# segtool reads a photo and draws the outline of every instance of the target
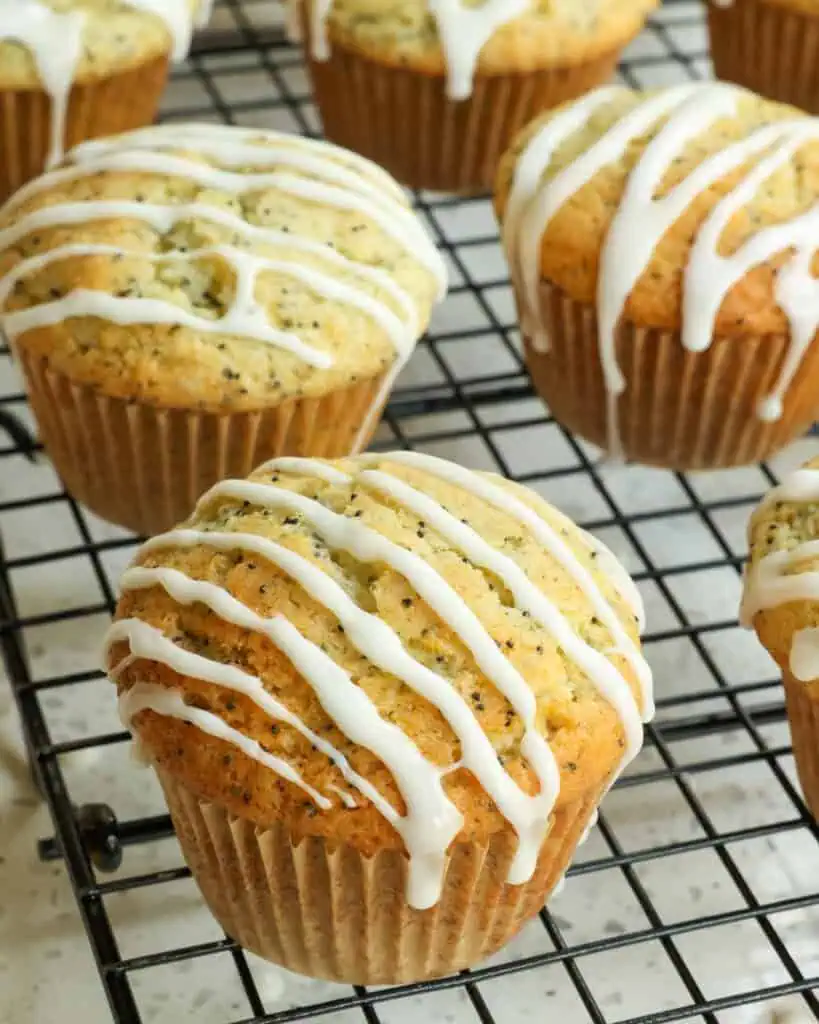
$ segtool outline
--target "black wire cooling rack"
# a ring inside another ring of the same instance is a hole
[[[19,711],[34,779],[50,810],[56,835],[31,855],[64,860],[114,1020],[126,1024],[151,1020],[213,1024],[312,1020],[382,1024],[413,1020],[525,1024],[549,1017],[561,1022],[652,1024],[694,1018],[712,1022],[750,1019],[764,1005],[789,995],[807,1019],[819,1018],[819,837],[795,784],[781,691],[771,665],[734,622],[747,514],[781,469],[804,453],[798,447],[777,464],[703,476],[604,466],[593,451],[556,425],[532,393],[522,362],[508,279],[489,202],[417,195],[417,206],[448,260],[454,287],[389,405],[378,439],[379,447],[415,447],[495,470],[535,487],[611,544],[629,564],[648,603],[650,628],[645,642],[658,682],[658,718],[648,731],[647,748],[607,801],[598,829],[571,871],[567,888],[507,950],[469,973],[427,984],[369,990],[300,983],[297,999],[284,1000],[259,980],[260,964],[214,931],[184,929],[176,945],[156,899],[155,945],[124,954],[122,915],[111,910],[114,900],[192,884],[178,854],[166,814],[129,814],[126,799],[109,797],[107,784],[75,786],[64,764],[73,753],[124,750],[128,736],[117,729],[63,727],[57,739],[49,721],[49,698],[58,692],[65,706],[101,673],[75,658],[76,642],[113,611],[116,571],[134,548],[134,538],[100,524],[57,485],[27,471],[45,461],[25,428],[30,420],[21,390],[0,391],[0,535],[6,533],[7,551],[0,555],[0,647]],[[318,128],[298,51],[286,44],[268,0],[225,0],[171,86],[165,118],[220,120],[313,133]],[[694,1],[667,1],[620,67],[623,78],[633,85],[659,85],[709,75],[702,11]],[[229,964],[239,996],[220,1017],[203,1007],[164,1016],[140,998],[153,971],[176,969],[172,983],[186,986],[196,965],[215,973],[217,962]],[[94,580],[98,599],[85,601],[56,580],[66,565],[79,566]],[[18,610],[28,572],[45,581],[46,610]],[[174,850],[167,865],[142,872],[139,853],[166,841]],[[13,525],[23,517],[41,525],[39,545],[18,550]],[[72,529],[73,542],[53,543],[57,520]],[[56,628],[46,659],[34,642]]]

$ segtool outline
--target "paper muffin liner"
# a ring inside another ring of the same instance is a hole
[[[819,822],[819,683],[806,683],[795,678],[789,673],[785,673],[783,679],[795,760],[800,783],[808,806],[814,818]]]
[[[384,401],[383,375],[317,398],[291,398],[263,411],[220,413],[164,408],[108,396],[90,386],[77,384],[52,369],[43,357],[29,356],[23,349],[18,355],[43,443],[68,492],[102,518],[144,535],[165,531],[188,516],[200,494],[224,477],[246,477],[261,462],[280,455],[292,455],[336,458],[349,455],[364,421],[376,401]],[[379,416],[372,416],[367,444],[377,425]]]
[[[712,56],[716,77],[739,84],[770,98],[795,105],[813,113],[819,113],[819,15],[792,10],[783,4],[772,3],[767,0],[735,0],[730,7],[719,7],[713,3],[709,3],[709,22]]]
[[[770,423],[759,418],[759,407],[775,386],[791,341],[787,335],[716,337],[707,351],[695,354],[684,349],[679,332],[638,327],[622,320],[617,332],[617,359],[627,383],[617,405],[623,456],[629,460],[679,470],[729,467],[762,461],[808,430],[819,414],[819,344],[813,342],[786,394],[782,417]],[[537,350],[529,338],[524,339],[526,360],[534,385],[559,423],[605,450],[608,446],[606,393],[598,348],[596,312],[591,304],[576,302],[549,282],[541,281],[540,320],[546,327],[549,343],[546,351]]]
[[[163,56],[123,72],[73,86],[69,99],[64,138],[65,151],[86,139],[118,133],[152,124],[168,77],[169,59]],[[0,90],[0,203],[26,182],[43,172],[49,151],[52,102],[48,93],[42,89],[20,90]]]
[[[294,972],[350,984],[392,984],[417,981],[457,972],[493,953],[513,937],[525,922],[539,911],[565,871],[598,802],[599,792],[559,810],[531,881],[516,887],[505,882],[515,850],[515,839],[506,833],[484,844],[457,844],[450,856],[439,903],[426,911],[413,910],[405,900],[408,858],[398,850],[384,850],[369,859],[349,845],[312,837],[296,842],[283,824],[263,829],[197,797],[168,771],[156,766],[183,854],[212,913],[228,935],[247,949]]]
[[[333,43],[328,61],[309,60],[314,96],[322,118],[326,138],[377,162],[407,187],[470,193],[491,189],[499,161],[518,132],[540,112],[578,96],[609,80],[617,64],[619,49],[583,63],[537,71],[475,77],[471,98],[456,103],[446,96],[446,78],[403,68],[389,67]]]

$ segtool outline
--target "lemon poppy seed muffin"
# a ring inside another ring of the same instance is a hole
[[[293,21],[303,18],[313,88],[327,137],[377,161],[405,184],[420,188],[472,191],[491,187],[498,160],[518,130],[539,112],[581,94],[611,77],[622,48],[640,32],[655,0],[369,0],[288,0]]]
[[[649,94],[618,87],[604,88],[533,123],[502,161],[496,187],[496,202],[522,323],[527,361],[536,387],[560,422],[614,455],[676,469],[714,468],[763,460],[809,427],[819,410],[819,310],[815,240],[819,224],[819,121],[726,84],[689,84]]]
[[[819,457],[789,476],[767,496],[752,517],[749,528],[750,559],[745,578],[742,615],[745,624],[755,629],[761,642],[777,663],[782,672],[797,769],[807,803],[815,818],[819,819],[819,586]]]
[[[203,0],[0,0],[0,138],[4,139],[0,167],[0,202],[26,181],[59,162],[65,149],[89,138],[126,131],[152,122],[165,86],[170,59],[182,60],[188,53],[193,27],[207,20],[210,4]]]
[[[403,452],[327,462],[283,457],[262,466],[246,480],[227,480],[206,493],[184,525],[145,544],[122,581],[122,597],[107,642],[107,662],[125,722],[160,778],[185,856],[210,907],[228,933],[250,949],[292,970],[341,981],[372,984],[416,980],[464,968],[502,945],[539,909],[562,875],[609,785],[641,748],[643,719],[652,714],[651,675],[638,649],[642,610],[636,589],[612,554],[535,494],[491,474],[473,472],[429,456]]]
[[[710,0],[708,14],[712,58],[716,77],[744,86],[770,98],[795,105],[815,114],[819,113],[819,0]]]
[[[44,443],[69,491],[106,519],[145,533],[166,529],[184,516],[202,491],[223,476],[247,474],[260,460],[278,454],[339,456],[366,447],[395,378],[427,324],[433,301],[446,290],[443,262],[393,180],[369,161],[321,143],[276,133],[216,126],[172,125],[85,144],[72,152],[68,165],[30,183],[0,212],[0,320],[23,369]]]

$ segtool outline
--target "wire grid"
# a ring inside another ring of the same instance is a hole
[[[125,850],[124,870],[104,880],[93,867],[78,820],[78,805],[89,801],[69,782],[64,760],[74,753],[123,749],[128,737],[117,729],[55,739],[49,723],[48,695],[60,691],[69,702],[78,689],[101,678],[97,670],[53,671],[61,653],[38,670],[33,636],[55,625],[76,636],[114,608],[113,572],[133,552],[134,538],[104,527],[58,486],[13,485],[40,448],[10,421],[0,442],[0,536],[6,531],[7,556],[0,555],[0,641],[37,782],[52,813],[56,838],[41,843],[41,857],[63,857],[115,1021],[135,1024],[143,1020],[138,985],[150,972],[176,965],[231,963],[241,997],[224,1016],[189,1019],[240,1022],[320,1020],[380,1023],[418,1019],[512,1023],[551,1009],[557,1019],[636,1024],[697,1018],[710,1022],[736,1020],[735,1009],[797,993],[805,1015],[819,1019],[819,963],[814,955],[819,914],[819,837],[795,784],[780,686],[771,665],[736,627],[734,612],[744,554],[743,522],[762,493],[777,480],[779,464],[703,476],[606,467],[593,450],[556,425],[532,391],[521,359],[508,278],[487,198],[465,200],[418,194],[416,205],[449,261],[453,285],[449,298],[398,386],[378,436],[378,447],[415,447],[503,473],[538,489],[611,544],[629,565],[647,600],[651,629],[644,641],[658,677],[658,718],[647,732],[647,748],[605,803],[598,830],[571,871],[566,895],[553,902],[508,950],[468,973],[427,984],[370,990],[316,985],[300,989],[299,1005],[277,1005],[259,979],[258,963],[224,937],[187,936],[185,942],[124,956],[111,905],[117,896],[190,881],[179,861],[161,870],[128,873],[140,845],[172,836],[166,814],[122,816],[116,833]],[[167,119],[224,121],[314,133],[318,128],[299,53],[286,44],[267,0],[224,0],[188,62],[175,76],[164,113]],[[620,67],[623,79],[634,86],[664,84],[709,74],[701,9],[689,0],[670,0]],[[82,602],[58,594],[45,612],[17,611],[26,573],[81,564],[94,580],[100,599]],[[22,390],[0,389],[0,415],[31,423]],[[13,537],[20,518],[43,523],[42,544],[20,552]],[[610,990],[612,973],[651,994],[642,1003]],[[595,913],[586,922],[571,894],[591,885]],[[73,527],[74,542],[54,546],[51,528],[58,516]],[[606,893],[623,893],[617,920],[606,920]]]

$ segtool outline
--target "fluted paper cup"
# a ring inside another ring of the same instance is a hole
[[[787,335],[716,337],[708,350],[697,354],[684,349],[679,332],[638,327],[623,320],[617,332],[617,357],[627,385],[617,404],[623,456],[629,460],[679,470],[710,469],[748,464],[763,461],[809,429],[819,414],[819,343],[812,344],[785,396],[782,417],[769,423],[759,417],[759,407],[774,389],[791,343]],[[557,421],[575,433],[606,450],[607,446],[607,399],[598,347],[596,312],[592,305],[575,301],[549,282],[541,281],[541,318],[550,342],[544,351],[525,338],[525,357],[534,384]]]
[[[384,850],[369,859],[347,844],[308,836],[296,841],[283,824],[261,828],[197,797],[161,766],[156,766],[183,854],[212,913],[228,935],[255,954],[298,973],[351,984],[391,984],[418,981],[461,971],[497,950],[514,936],[525,922],[539,911],[564,872],[600,798],[600,792],[559,809],[531,881],[516,887],[505,882],[515,850],[515,839],[507,832],[484,844],[459,843],[450,854],[440,902],[426,911],[415,910],[406,903],[407,857],[398,850]]]
[[[165,531],[187,517],[201,493],[225,477],[246,477],[261,461],[281,455],[337,458],[349,455],[373,402],[385,400],[382,375],[317,398],[290,398],[270,408],[257,411],[218,413],[180,408],[165,408],[108,396],[91,387],[75,383],[52,369],[42,357],[30,356],[22,349],[18,354],[43,443],[68,492],[102,518],[144,535]],[[367,443],[378,424],[378,415],[372,417]]]
[[[168,76],[169,58],[163,55],[133,69],[73,86],[70,93],[66,119],[64,145],[66,150],[81,142],[92,138],[119,133],[151,124],[155,118]],[[20,90],[0,89],[0,202],[44,170],[50,146],[52,102],[48,93],[41,89]]]
[[[796,765],[799,778],[806,802],[814,818],[819,822],[819,681],[807,683],[799,680],[786,672],[783,680],[785,689],[786,703]]]
[[[333,42],[328,61],[309,60],[314,95],[327,139],[377,162],[406,186],[442,191],[473,192],[491,189],[499,160],[519,131],[540,112],[578,96],[609,80],[616,66],[619,49],[587,62],[542,70],[489,76],[476,74],[472,96],[463,102],[448,99],[445,77],[399,67],[389,67]]]
[[[714,71],[718,78],[739,84],[770,98],[795,105],[813,113],[819,113],[819,10],[813,13],[801,12],[770,0],[736,0],[728,7],[709,3],[709,24]]]

